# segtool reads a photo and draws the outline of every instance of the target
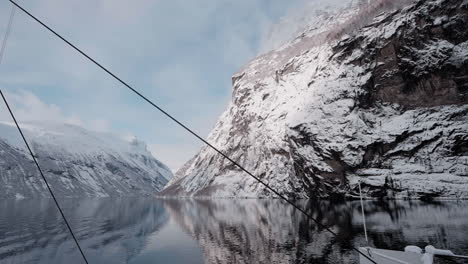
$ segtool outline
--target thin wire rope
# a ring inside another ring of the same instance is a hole
[[[358,182],[360,197],[361,211],[363,222],[363,226],[365,235],[365,239],[367,243],[367,245],[369,245],[369,241],[368,240],[366,224],[364,208],[362,193],[361,187],[361,183],[359,180]]]
[[[65,216],[47,180],[44,175],[42,170],[33,153],[14,115],[1,88],[0,90],[0,94],[19,132],[38,170],[42,178],[46,185],[48,190],[56,205],[75,243],[86,264],[89,264],[79,243],[72,230],[70,225]],[[6,49],[6,44],[12,28],[14,15],[16,10],[15,5],[12,5],[12,8],[8,24],[7,29],[2,42],[2,46],[0,50],[0,66],[2,63],[3,59]]]
[[[9,37],[11,30],[14,17],[16,9],[14,5],[12,5],[12,6],[6,31],[3,39],[1,48],[0,49],[0,66],[2,63],[3,59],[6,48],[7,41]]]
[[[271,187],[266,183],[257,177],[235,161],[200,136],[166,111],[142,94],[120,78],[115,74],[102,65],[55,31],[22,7],[13,0],[8,0],[15,5],[26,14],[45,28],[57,37],[63,41],[83,56],[89,60],[123,85],[159,111],[208,146],[233,164],[265,187],[270,191],[288,203],[308,218],[317,224],[321,228],[327,231],[336,237],[339,236],[334,231],[322,224],[303,209]],[[357,248],[353,246],[353,249],[373,263],[377,264],[376,262]]]

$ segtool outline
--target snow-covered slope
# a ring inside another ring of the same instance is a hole
[[[362,180],[365,191],[372,196],[468,196],[468,30],[468,2],[457,0],[436,0],[418,1],[406,8],[380,13],[393,1],[377,0],[365,8],[352,8],[324,17],[324,23],[313,27],[279,49],[258,57],[233,76],[232,100],[208,138],[211,143],[283,194],[302,197],[326,197],[332,194],[346,195],[355,193],[357,180]],[[182,168],[163,190],[162,195],[174,195],[259,197],[271,195],[265,188],[208,147],[204,148]]]
[[[89,131],[75,125],[33,122],[22,124],[22,129],[32,148],[44,173],[56,195],[64,197],[89,196],[111,196],[152,194],[162,189],[172,175],[169,168],[154,158],[147,149],[144,143],[136,139],[129,141],[124,140],[112,134]],[[0,197],[26,197],[49,196],[42,179],[14,124],[0,121]]]

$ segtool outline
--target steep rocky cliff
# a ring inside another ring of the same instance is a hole
[[[361,179],[366,195],[378,197],[409,196],[416,197],[435,196],[468,197],[468,55],[468,0],[420,0],[406,7],[393,10],[384,7],[391,1],[378,1],[366,8],[352,8],[332,14],[322,14],[321,21],[296,38],[279,49],[258,57],[233,76],[232,100],[208,138],[218,148],[282,193],[296,197],[322,197],[356,195],[356,182]],[[265,188],[208,147],[204,148],[182,168],[163,191],[162,195],[174,195],[240,197],[271,196]]]
[[[87,130],[77,126],[65,124],[41,123],[36,122],[22,124],[22,128],[51,187],[56,195],[62,197],[79,197],[151,195],[162,189],[172,175],[170,169],[154,158],[146,148],[146,144],[136,139],[127,141],[108,133],[100,133]],[[50,197],[45,185],[22,140],[15,125],[11,123],[0,122],[0,198],[15,198]]]

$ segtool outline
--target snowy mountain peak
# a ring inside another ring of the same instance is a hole
[[[61,196],[98,196],[152,194],[160,190],[172,176],[170,169],[162,163],[154,158],[147,148],[145,143],[135,138],[128,141],[116,135],[109,133],[90,131],[76,125],[47,122],[29,122],[19,124],[54,190]],[[14,197],[18,195],[25,197],[44,196],[48,195],[26,148],[14,123],[0,122],[0,168],[2,197]]]

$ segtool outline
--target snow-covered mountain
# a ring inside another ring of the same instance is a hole
[[[468,197],[468,30],[468,0],[421,0],[403,8],[393,6],[395,2],[404,3],[409,1],[374,0],[371,4],[323,14],[319,21],[295,39],[280,48],[256,58],[233,76],[232,100],[209,136],[208,141],[283,194],[299,197],[320,197],[355,194],[357,181],[362,179],[364,189],[370,196],[408,196],[419,197],[429,195]],[[197,155],[182,167],[161,194],[222,197],[254,197],[271,195],[265,188],[208,147],[204,147]]]
[[[93,132],[75,125],[32,122],[20,124],[38,161],[55,194],[62,197],[124,196],[129,195],[146,195],[153,194],[160,190],[172,176],[170,169],[153,157],[146,147],[145,143],[135,139],[127,141],[109,133]],[[14,123],[0,122],[0,197],[50,197],[47,189],[20,136]]]

